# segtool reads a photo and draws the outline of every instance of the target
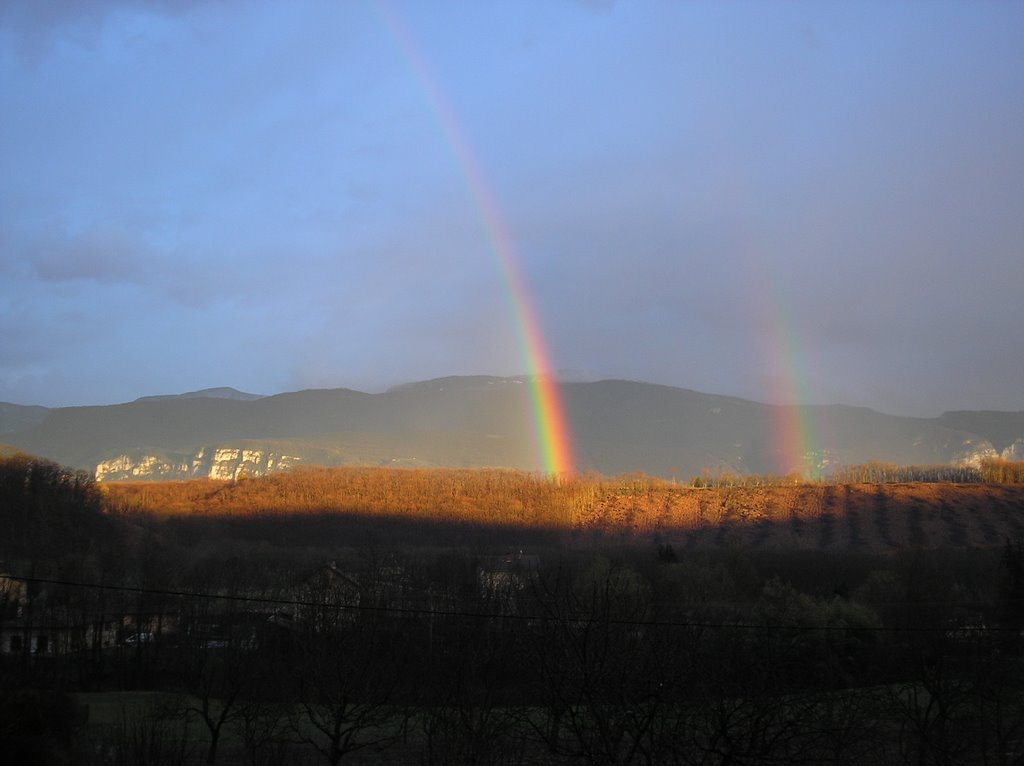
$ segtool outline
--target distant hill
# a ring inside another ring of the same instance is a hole
[[[242,392],[230,387],[217,387],[179,394],[147,396],[138,398],[134,401],[154,401],[171,399],[196,398],[203,398],[226,399],[237,401],[248,401],[263,398],[261,395]]]
[[[0,429],[4,442],[62,464],[95,472],[102,480],[255,476],[300,464],[538,468],[527,380],[477,376],[444,378],[403,385],[375,395],[347,389],[309,390],[262,397],[229,389],[213,389],[174,396],[146,397],[129,403],[106,406],[52,408],[0,405]],[[738,473],[785,473],[808,466],[817,471],[874,460],[902,464],[947,464],[993,457],[1024,442],[1024,413],[954,412],[935,418],[907,418],[849,406],[782,407],[666,386],[619,380],[561,384],[579,470],[611,475],[638,471],[668,478],[726,471]],[[799,456],[781,437],[798,423],[804,433]]]
[[[25,406],[7,403],[0,403],[0,434],[14,433],[30,429],[42,422],[49,414],[49,409],[41,406]]]

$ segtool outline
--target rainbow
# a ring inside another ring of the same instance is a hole
[[[789,302],[783,294],[776,278],[768,274],[761,285],[770,295],[771,301],[765,312],[770,338],[769,348],[772,386],[769,400],[773,402],[773,431],[777,458],[776,469],[781,474],[798,472],[805,478],[812,478],[818,471],[816,460],[820,453],[818,434],[809,403],[809,392],[807,366],[797,325],[788,312]]]
[[[382,0],[376,4],[384,23],[409,63],[416,78],[424,90],[444,133],[453,149],[470,195],[507,289],[507,299],[516,330],[519,353],[526,370],[539,465],[546,474],[555,477],[572,474],[574,470],[571,432],[538,317],[533,307],[519,266],[512,237],[505,224],[495,197],[491,192],[482,168],[450,103],[406,25],[388,5]]]

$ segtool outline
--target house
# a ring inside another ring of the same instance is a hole
[[[113,647],[117,643],[120,632],[120,620],[116,618],[94,620],[84,623],[68,614],[51,610],[41,615],[23,616],[4,621],[0,626],[0,655],[21,655],[25,653],[35,656],[62,656],[86,649]]]
[[[278,607],[267,618],[267,623],[288,631],[310,630],[317,632],[334,630],[342,624],[354,621],[357,610],[362,600],[362,592],[358,582],[354,577],[344,572],[333,561],[309,575],[291,590],[290,603]]]
[[[522,550],[497,556],[490,556],[483,558],[478,568],[477,577],[480,594],[485,600],[493,602],[500,614],[510,614],[517,611],[516,604],[522,593],[528,589],[540,569],[540,556],[533,554],[525,554]]]
[[[124,633],[123,619],[116,607],[98,611],[93,607],[80,604],[76,607],[64,602],[54,603],[49,589],[36,582],[0,572],[0,655],[60,656],[87,649],[110,647],[115,645]]]
[[[6,573],[0,573],[0,622],[12,617],[21,617],[28,600],[28,582]]]

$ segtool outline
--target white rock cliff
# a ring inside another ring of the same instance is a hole
[[[140,453],[129,454],[125,453],[98,463],[95,469],[96,481],[152,480],[205,478],[231,480],[245,476],[254,477],[288,469],[301,462],[301,458],[271,451],[230,447],[204,447],[189,455],[175,455],[162,457]]]

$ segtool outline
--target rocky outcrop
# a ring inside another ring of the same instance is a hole
[[[180,478],[187,478],[187,463],[173,464],[166,460],[152,455],[142,455],[134,456],[123,454],[108,460],[100,462],[95,468],[95,477],[97,481],[123,480],[156,480]]]
[[[988,440],[982,439],[972,439],[968,438],[962,442],[959,449],[954,455],[953,464],[967,466],[980,469],[984,460],[999,458],[999,454]]]
[[[1020,437],[1008,446],[1002,450],[1000,455],[1001,459],[1009,461],[1024,461],[1024,437]]]
[[[152,455],[139,452],[122,454],[98,463],[95,469],[96,481],[114,481],[137,480],[141,481],[207,478],[226,480],[234,480],[244,476],[255,477],[290,468],[301,462],[301,458],[272,451],[239,447],[202,447],[191,455]]]

